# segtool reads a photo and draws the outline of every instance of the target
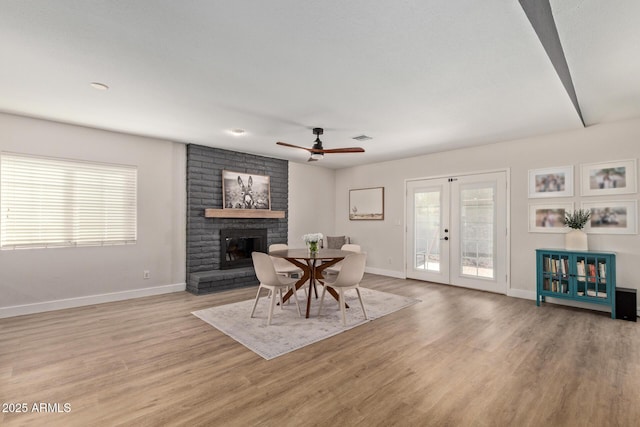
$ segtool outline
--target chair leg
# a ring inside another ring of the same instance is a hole
[[[279,288],[278,290],[279,300],[279,304],[282,311],[283,309],[283,304],[284,306],[283,299],[282,288]]]
[[[254,302],[253,309],[252,309],[250,317],[252,318],[254,317],[255,309],[256,309],[260,294],[261,288],[263,287],[259,286],[258,289],[256,296],[256,298]]]
[[[293,290],[293,294],[294,300],[296,304],[298,312],[300,317],[302,316],[299,304],[297,297],[296,289],[294,284],[291,289]]]
[[[339,288],[339,303],[342,314],[342,320],[343,326],[346,326],[346,310],[345,303],[344,292],[342,288]]]
[[[277,297],[277,293],[275,289],[273,289],[271,293],[270,305],[269,308],[267,325],[270,325],[275,305],[275,302]]]
[[[318,313],[317,315],[319,316],[321,312],[323,304],[325,294],[327,286],[328,285],[324,285],[323,288],[321,295],[319,308]]]
[[[363,302],[359,288],[359,287],[354,288],[356,289],[358,297],[359,300],[364,314],[364,318],[367,319],[368,319],[367,315]]]

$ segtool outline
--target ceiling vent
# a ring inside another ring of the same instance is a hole
[[[357,136],[352,138],[352,139],[360,141],[365,141],[370,140],[373,138],[366,135],[361,135]]]

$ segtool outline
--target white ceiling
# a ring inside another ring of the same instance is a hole
[[[324,148],[362,146],[367,153],[326,155],[321,166],[337,168],[578,128],[583,126],[518,0],[429,0],[331,0],[315,1],[281,0],[176,1],[0,0],[0,111],[173,140],[212,146],[303,162],[309,157],[307,152],[275,145],[276,140],[310,147],[314,139],[310,128],[325,127]],[[586,125],[640,116],[640,2],[636,0],[551,0],[552,7]],[[107,83],[111,89],[102,93],[88,86],[91,81]],[[350,138],[364,133],[374,138],[360,143]],[[233,127],[247,130],[241,138],[228,133]]]

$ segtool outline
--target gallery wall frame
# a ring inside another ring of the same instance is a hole
[[[573,165],[565,166],[536,169],[529,170],[528,185],[528,198],[571,197],[575,194],[573,186],[574,181],[573,172]]]
[[[566,233],[567,229],[564,224],[565,212],[572,212],[574,208],[574,202],[570,202],[568,203],[529,204],[529,232],[536,233]]]
[[[632,194],[637,192],[637,174],[636,159],[623,160],[583,164],[580,165],[581,173],[581,195],[586,196],[617,195],[620,194]]]
[[[256,209],[271,210],[270,195],[270,176],[241,172],[222,170],[222,177],[223,209]]]
[[[372,187],[374,188],[350,189],[349,192],[349,220],[384,220],[384,187]]]
[[[616,201],[585,201],[581,202],[581,208],[591,210],[591,217],[586,226],[585,231],[590,234],[637,234],[637,200],[620,200]]]

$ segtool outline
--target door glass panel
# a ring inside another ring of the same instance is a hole
[[[440,242],[439,238],[440,234],[441,218],[441,191],[424,191],[414,193],[414,214],[415,222],[414,226],[415,234],[414,238],[415,246],[414,251],[415,255],[414,268],[418,270],[440,271]]]
[[[460,271],[462,275],[491,279],[495,278],[494,262],[495,258],[495,216],[496,212],[495,201],[495,185],[488,183],[461,186],[460,197],[460,247],[461,251],[460,258]]]

